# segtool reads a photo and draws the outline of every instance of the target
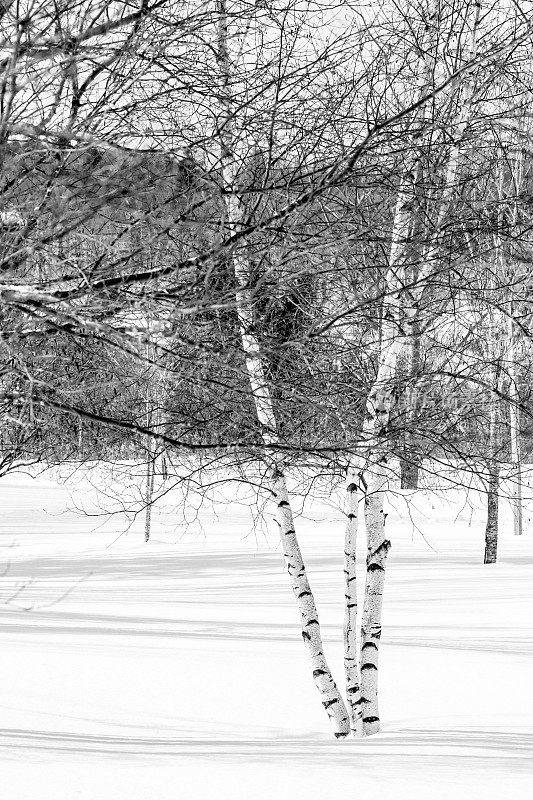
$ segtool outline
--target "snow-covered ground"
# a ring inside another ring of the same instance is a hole
[[[45,477],[8,476],[0,481],[0,602],[0,782],[5,800],[265,800],[357,798],[367,791],[378,800],[530,798],[533,793],[533,525],[528,523],[524,537],[513,537],[509,509],[503,508],[499,564],[482,566],[484,510],[472,509],[455,490],[435,499],[424,496],[391,509],[387,524],[392,543],[387,583],[380,679],[383,734],[361,741],[333,741],[309,671],[299,631],[297,614],[278,548],[275,528],[254,531],[249,509],[242,504],[202,510],[188,528],[172,513],[170,496],[154,515],[153,541],[143,544],[141,519],[126,534],[119,516],[104,522],[74,513],[67,488]],[[324,500],[310,506],[297,525],[319,609],[331,666],[342,683],[342,515]],[[81,483],[76,488],[78,504],[90,496]]]

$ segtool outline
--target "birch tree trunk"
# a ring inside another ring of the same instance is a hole
[[[509,393],[510,441],[510,453],[513,476],[514,491],[513,504],[513,526],[515,535],[522,535],[523,531],[522,471],[521,464],[520,419],[520,399],[517,378],[517,368],[518,358],[513,303],[511,299],[507,323],[508,351],[508,371],[510,380]],[[518,223],[518,204],[516,198],[523,185],[524,176],[523,149],[521,141],[519,137],[516,143],[518,153],[513,168],[513,177],[515,197],[511,223],[514,228]],[[523,129],[523,120],[519,127]]]
[[[512,469],[513,495],[513,526],[515,535],[522,535],[523,531],[522,473],[521,462],[519,393],[518,393],[516,369],[517,358],[516,349],[516,342],[513,327],[512,311],[508,319],[509,359],[509,365],[508,369],[510,381],[509,394],[510,438],[510,453]]]
[[[352,729],[355,735],[368,735],[380,731],[377,693],[378,656],[381,631],[381,613],[385,573],[385,561],[390,545],[384,533],[384,496],[389,473],[386,434],[391,409],[395,401],[394,388],[398,359],[406,344],[400,325],[400,310],[401,294],[405,281],[405,248],[413,225],[413,199],[420,173],[419,142],[413,148],[413,156],[406,166],[396,201],[392,230],[388,269],[385,280],[385,293],[380,328],[380,355],[377,375],[367,401],[367,413],[362,432],[362,452],[350,460],[347,478],[347,521],[345,537],[345,619],[344,629],[345,673]],[[357,650],[356,542],[358,525],[358,495],[364,496],[364,515],[367,537],[366,582],[361,632],[361,651]],[[418,97],[423,97],[427,93],[433,78],[435,55],[432,44],[435,37],[434,29],[439,5],[437,0],[429,6],[427,19],[421,38],[423,67],[418,87]],[[419,122],[420,130],[424,130],[425,109],[422,105],[412,122],[413,129]]]
[[[405,345],[405,339],[396,331],[393,335],[393,325],[386,323],[385,328],[388,332],[388,338],[384,337],[386,344],[380,358],[377,377],[367,402],[367,418],[363,427],[364,449],[361,478],[364,495],[364,514],[367,539],[366,572],[364,602],[361,627],[361,642],[360,661],[362,724],[364,736],[380,732],[380,723],[378,701],[378,663],[381,634],[381,617],[385,579],[385,567],[390,545],[385,533],[384,499],[387,486],[392,470],[389,462],[391,455],[387,432],[391,411],[395,402],[394,379],[396,375],[398,358]],[[401,280],[394,286],[399,276],[395,275],[394,282],[389,270],[389,284],[392,290],[391,301],[396,305],[400,302]]]
[[[366,581],[361,633],[361,688],[363,708],[363,727],[365,736],[379,732],[380,726],[378,699],[378,664],[383,597],[385,578],[385,561],[391,545],[385,534],[385,525],[384,502],[387,477],[378,467],[371,472],[366,489],[365,506],[365,519],[367,534]]]
[[[391,545],[385,534],[384,500],[387,484],[391,473],[390,450],[387,444],[387,429],[395,399],[394,383],[397,375],[398,358],[410,347],[411,371],[416,371],[416,354],[421,341],[414,342],[421,299],[427,275],[431,272],[438,247],[437,240],[433,238],[418,275],[409,306],[401,310],[403,289],[405,285],[406,247],[413,224],[413,201],[420,169],[418,148],[414,147],[413,163],[406,170],[398,195],[393,223],[389,265],[385,282],[385,299],[382,320],[381,350],[377,376],[367,402],[368,417],[364,424],[362,454],[350,464],[347,485],[347,522],[345,546],[346,606],[345,639],[345,666],[349,697],[352,693],[361,710],[363,734],[369,735],[380,731],[378,699],[378,663],[386,558]],[[355,584],[355,538],[357,530],[354,511],[358,484],[362,486],[365,502],[364,512],[367,535],[367,564],[361,636],[360,671],[360,698],[357,691],[353,660],[355,619],[358,604],[354,602]],[[442,226],[452,198],[459,165],[460,144],[468,119],[473,90],[473,80],[468,80],[462,111],[454,132],[454,144],[448,160],[444,188],[438,211],[437,230]],[[424,67],[419,88],[421,98],[431,83],[436,54],[433,45],[434,32],[432,26],[438,17],[440,4],[436,1],[430,8],[423,39]],[[474,58],[480,17],[480,4],[476,2],[468,60]],[[414,389],[409,398],[408,418],[412,422],[408,442],[414,443],[414,432],[416,393]],[[359,730],[358,710],[351,708],[353,730]],[[421,128],[423,131],[425,111],[421,108]]]
[[[495,311],[491,311],[488,318],[487,330],[488,342],[488,357],[492,364],[492,384],[489,399],[490,406],[489,413],[489,452],[487,462],[488,479],[487,484],[487,519],[485,535],[485,543],[484,564],[496,563],[497,557],[500,477],[499,448],[499,410],[500,406],[499,389],[499,383],[502,355],[500,317]],[[504,259],[502,241],[502,205],[504,178],[503,170],[499,163],[498,170],[496,197],[498,201],[495,232],[494,232],[495,266],[494,272],[501,277],[503,273]]]
[[[345,673],[352,731],[357,735],[374,733],[380,730],[377,706],[377,673],[379,640],[381,631],[381,607],[385,570],[385,560],[390,544],[383,546],[383,509],[384,489],[382,472],[383,462],[387,462],[386,450],[381,443],[376,451],[376,445],[385,434],[393,401],[393,382],[396,375],[397,360],[404,343],[399,327],[399,306],[404,280],[404,251],[412,220],[413,182],[416,170],[414,163],[406,172],[406,177],[398,192],[393,223],[389,264],[385,280],[385,291],[380,328],[380,355],[377,375],[367,401],[367,415],[363,427],[361,452],[352,458],[348,467],[347,488],[347,522],[345,536],[345,622],[344,627]],[[358,654],[356,632],[357,628],[356,549],[359,492],[365,499],[365,523],[367,535],[367,567],[361,637],[361,650]],[[382,557],[375,563],[375,555],[379,551]],[[379,577],[373,573],[382,572]]]
[[[276,419],[271,393],[266,376],[259,340],[254,332],[252,302],[250,265],[245,244],[231,254],[236,282],[236,304],[242,343],[251,393],[265,448],[265,458],[270,462],[272,495],[276,506],[276,513],[284,559],[300,615],[303,641],[306,647],[315,684],[319,692],[322,704],[330,720],[335,737],[342,738],[350,734],[350,723],[347,709],[325,658],[317,610],[296,534],[282,458],[268,447],[279,443]],[[218,59],[222,81],[222,94],[224,109],[224,118],[220,126],[221,148],[220,156],[227,230],[230,234],[240,230],[243,223],[244,208],[236,187],[238,164],[236,149],[238,144],[235,129],[238,105],[233,102],[231,87],[232,64],[229,47],[229,23],[225,0],[217,0],[218,22]]]
[[[351,728],[354,735],[360,737],[363,733],[362,701],[359,670],[359,659],[357,635],[357,581],[356,577],[357,557],[358,505],[361,477],[352,465],[348,468],[347,487],[347,523],[345,537],[345,564],[344,568],[345,584],[344,656],[346,689]]]
[[[408,384],[405,401],[406,408],[405,419],[404,447],[400,463],[401,489],[417,489],[419,484],[419,476],[420,458],[417,452],[416,443],[416,427],[418,403],[418,391],[416,382],[420,364],[420,355],[421,337],[418,322],[418,314],[416,314],[411,324],[407,340],[407,370],[406,368]]]
[[[437,205],[436,221],[424,259],[422,268],[413,280],[414,286],[411,303],[407,305],[405,312],[405,323],[407,335],[407,377],[410,382],[406,397],[405,434],[405,454],[401,461],[401,489],[418,489],[419,463],[415,443],[418,394],[416,386],[416,374],[419,366],[421,341],[420,324],[420,305],[425,286],[425,279],[438,257],[439,244],[438,239],[453,201],[460,164],[462,141],[470,116],[474,90],[474,78],[469,76],[463,93],[460,113],[452,125],[454,143],[451,147],[446,166],[443,185]],[[477,52],[477,39],[481,13],[481,2],[475,4],[470,41],[467,53],[467,61],[473,60]]]
[[[391,292],[382,322],[382,346],[377,375],[367,401],[367,416],[363,425],[361,453],[352,458],[348,471],[347,490],[347,523],[345,537],[345,620],[344,628],[345,673],[352,731],[357,735],[367,735],[380,731],[377,699],[378,650],[381,633],[381,612],[385,573],[385,561],[390,545],[384,534],[384,494],[389,475],[389,449],[386,437],[390,415],[395,399],[393,382],[395,378],[398,358],[404,346],[404,341],[396,327],[402,282],[401,272],[394,261],[394,267],[388,270],[387,285]],[[357,636],[356,543],[358,524],[358,493],[364,495],[364,515],[367,538],[367,549],[365,595],[361,632],[361,652],[357,652]],[[398,211],[403,218],[403,208]]]

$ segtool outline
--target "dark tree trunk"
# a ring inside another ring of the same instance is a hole
[[[487,497],[487,519],[485,535],[485,545],[484,564],[496,563],[497,559],[498,531],[499,493],[500,469],[499,464],[493,462],[489,465],[489,479]]]

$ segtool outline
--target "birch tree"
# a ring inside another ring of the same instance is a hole
[[[363,426],[361,454],[353,459],[349,467],[347,485],[348,499],[345,559],[346,608],[345,617],[345,669],[353,732],[357,735],[370,735],[380,730],[377,694],[378,653],[381,634],[381,618],[386,558],[391,544],[385,533],[384,496],[391,473],[391,451],[387,439],[387,429],[396,399],[395,382],[399,358],[406,345],[402,334],[401,305],[405,282],[405,249],[412,224],[412,211],[415,198],[419,155],[415,142],[423,133],[426,122],[426,107],[423,103],[409,123],[414,132],[407,131],[412,143],[408,148],[407,164],[398,193],[392,227],[389,262],[384,284],[384,297],[381,326],[381,346],[375,382],[370,390],[366,405],[367,415]],[[364,514],[367,536],[366,580],[361,632],[360,671],[358,667],[357,636],[356,546],[359,491],[364,495]],[[434,76],[434,52],[436,4],[431,7],[421,38],[422,65],[417,100],[429,96]]]
[[[251,272],[245,246],[232,255],[237,288],[236,305],[250,387],[271,473],[271,488],[284,558],[301,618],[303,639],[308,652],[314,681],[337,738],[348,736],[350,729],[348,713],[325,657],[316,605],[297,538],[283,461],[280,457],[269,453],[269,445],[277,442],[277,423],[270,390],[266,379],[264,362],[257,337],[254,333],[251,296],[250,292]],[[244,210],[238,192],[238,164],[237,147],[242,151],[244,143],[236,140],[237,107],[232,91],[232,73],[235,68],[230,48],[232,40],[226,0],[218,0],[218,58],[222,81],[223,118],[221,122],[221,170],[226,208],[226,224],[231,235],[244,224]]]
[[[508,395],[509,399],[509,415],[510,457],[513,474],[512,479],[514,497],[512,501],[514,530],[514,535],[523,535],[523,482],[521,456],[520,409],[520,395],[517,376],[519,362],[518,347],[518,338],[515,317],[515,303],[511,295],[506,315],[507,329],[507,353],[509,385]],[[524,136],[526,129],[523,119],[519,123],[515,143],[516,151],[514,156],[511,160],[511,175],[510,186],[515,198],[511,200],[510,224],[513,231],[520,226],[518,197],[524,189],[525,178],[524,161]],[[514,283],[518,277],[512,265],[513,257],[511,252],[510,257],[511,263],[508,270],[510,280]]]
[[[375,380],[367,399],[367,415],[362,432],[361,455],[350,464],[348,478],[348,519],[345,550],[346,600],[345,646],[348,695],[355,697],[352,708],[353,730],[369,735],[380,730],[377,694],[378,659],[386,557],[391,544],[385,532],[384,497],[393,473],[392,464],[393,451],[387,430],[397,397],[396,387],[399,359],[406,353],[411,381],[415,372],[420,336],[417,329],[421,297],[429,277],[435,268],[438,247],[436,238],[449,212],[457,179],[461,144],[469,117],[474,80],[470,73],[461,92],[461,111],[458,119],[452,122],[453,144],[447,160],[442,194],[437,204],[436,223],[420,268],[410,270],[409,279],[415,285],[406,293],[407,246],[414,222],[413,211],[423,168],[420,162],[420,146],[415,137],[423,137],[428,121],[424,104],[411,124],[416,132],[408,149],[410,159],[398,193],[392,227],[389,263],[384,282],[384,297],[381,328],[381,347]],[[356,660],[355,540],[357,528],[357,494],[358,487],[364,496],[364,514],[367,533],[367,571],[362,621],[360,666],[361,690],[358,694]],[[430,8],[422,40],[421,51],[423,55],[419,94],[426,97],[435,78],[439,7],[435,4]],[[471,40],[463,58],[470,64],[476,58],[480,5],[476,3],[471,24]],[[415,457],[412,441],[416,392],[412,387],[408,399],[407,422],[410,460]],[[409,298],[404,309],[404,297]]]

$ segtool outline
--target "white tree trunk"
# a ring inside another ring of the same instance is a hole
[[[317,610],[296,535],[282,460],[274,453],[268,454],[268,446],[278,443],[276,420],[271,396],[265,374],[258,341],[252,331],[252,305],[249,289],[249,265],[245,258],[234,254],[233,263],[238,286],[237,298],[237,311],[251,392],[267,453],[272,466],[272,478],[271,489],[276,506],[276,512],[284,558],[301,618],[302,636],[310,659],[313,678],[321,697],[322,703],[330,719],[335,736],[339,738],[349,735],[350,729],[348,712],[325,659]],[[233,193],[227,201],[227,225],[230,230],[238,228],[241,218],[238,198]],[[229,174],[224,170],[227,179]]]
[[[364,510],[367,533],[367,550],[365,595],[361,633],[361,689],[363,709],[363,728],[365,736],[379,732],[380,726],[378,699],[378,669],[379,647],[381,636],[381,621],[385,574],[385,562],[390,546],[390,542],[385,535],[384,499],[387,476],[381,473],[378,465],[369,474],[369,479],[366,487],[365,506]]]
[[[347,521],[345,537],[345,623],[344,627],[345,669],[352,730],[356,735],[376,733],[380,730],[377,695],[378,650],[381,631],[381,609],[385,572],[385,559],[391,543],[385,545],[383,520],[384,474],[387,470],[387,446],[382,443],[395,399],[394,388],[398,359],[405,345],[405,340],[399,327],[401,294],[404,286],[404,244],[411,226],[412,190],[406,183],[398,194],[393,225],[389,265],[385,280],[385,295],[381,325],[381,347],[377,375],[367,401],[367,418],[363,426],[361,452],[351,459],[348,469],[347,492]],[[356,545],[359,490],[365,498],[365,522],[367,537],[367,567],[361,637],[360,670],[357,669],[357,648]]]
[[[416,371],[420,336],[417,330],[419,326],[419,309],[426,278],[437,261],[439,246],[438,239],[453,200],[460,164],[462,141],[470,116],[475,83],[473,74],[468,76],[461,100],[461,109],[457,118],[452,121],[452,145],[448,158],[444,178],[444,184],[438,200],[435,224],[425,256],[423,265],[411,293],[411,302],[405,309],[405,325],[407,337],[408,375],[412,382],[407,392],[406,405],[405,463],[401,464],[402,488],[418,488],[418,466],[415,451],[415,437],[417,390],[413,376]],[[474,7],[474,15],[466,62],[471,61],[476,57],[478,32],[481,15],[481,3],[477,2]],[[431,64],[429,60],[432,45],[427,45],[426,70],[431,74]],[[431,7],[430,18],[438,14],[439,3]],[[394,244],[391,250],[391,262],[393,258]]]
[[[398,192],[392,229],[389,264],[385,280],[385,292],[380,329],[380,354],[377,375],[367,401],[368,416],[363,426],[361,452],[351,458],[348,466],[346,507],[347,521],[345,536],[345,621],[344,626],[345,674],[352,729],[355,735],[368,734],[379,731],[379,718],[377,708],[377,655],[379,636],[372,634],[380,623],[375,615],[381,613],[381,601],[377,604],[372,597],[376,587],[375,573],[378,569],[369,561],[380,537],[380,520],[383,516],[383,490],[380,467],[376,463],[387,456],[382,451],[376,462],[376,445],[387,427],[393,402],[393,382],[395,378],[398,358],[404,345],[404,338],[399,327],[401,294],[404,284],[404,253],[412,222],[413,183],[416,167],[414,163],[406,171],[406,177]],[[358,668],[357,636],[356,548],[359,492],[365,497],[365,521],[367,536],[367,574],[362,628],[361,669]],[[371,649],[376,649],[372,666],[367,658]],[[383,558],[380,594],[382,597],[384,580],[384,562]],[[370,686],[368,672],[376,671]],[[425,91],[425,82],[420,91]],[[381,513],[378,507],[381,501]]]
[[[510,437],[510,452],[512,468],[512,475],[513,497],[512,503],[513,507],[514,535],[522,535],[523,530],[522,474],[520,436],[520,413],[519,404],[520,400],[517,386],[516,367],[516,351],[512,318],[508,318],[510,339],[509,358],[509,374],[510,378],[509,395]]]
[[[405,347],[405,340],[398,332],[393,336],[393,327],[388,323],[384,326],[388,333],[380,358],[376,380],[369,395],[367,406],[367,418],[363,427],[363,451],[360,457],[360,482],[364,495],[364,513],[367,541],[366,574],[364,602],[361,629],[360,673],[361,693],[362,725],[364,736],[379,732],[380,728],[378,701],[378,663],[381,634],[381,617],[385,577],[385,565],[390,543],[385,534],[384,498],[391,472],[389,443],[387,439],[387,429],[395,399],[394,381],[397,370],[398,359]],[[394,286],[390,275],[391,302],[399,304],[401,285]]]
[[[517,378],[517,369],[518,357],[513,304],[511,299],[507,323],[508,347],[508,371],[510,380],[509,393],[510,439],[510,452],[513,476],[513,507],[514,535],[522,535],[523,531],[522,469],[521,460],[520,425],[520,399]],[[514,187],[516,196],[521,189],[524,177],[523,150],[520,139],[518,136],[517,149],[518,153],[513,170]],[[511,224],[516,227],[518,220],[518,207],[515,199]],[[520,127],[524,127],[522,121]]]
[[[406,378],[408,382],[405,394],[405,421],[404,442],[401,460],[401,489],[418,489],[420,458],[417,450],[416,431],[418,399],[417,376],[420,364],[420,335],[418,323],[418,312],[410,322],[408,331],[406,349]]]
[[[345,573],[347,581],[355,576],[355,539],[357,526],[354,522],[357,505],[356,495],[358,482],[352,479],[359,474],[365,497],[365,520],[367,535],[367,567],[361,638],[360,698],[355,690],[357,676],[354,670],[350,670],[357,606],[351,588],[346,587],[346,604],[345,641],[348,687],[360,701],[363,731],[366,736],[380,731],[378,700],[378,661],[386,558],[391,544],[385,535],[384,516],[384,497],[390,470],[386,432],[395,398],[394,387],[399,357],[404,353],[418,321],[419,302],[438,247],[436,239],[430,244],[429,252],[412,293],[411,307],[402,310],[400,306],[405,282],[405,248],[413,223],[413,203],[419,166],[418,149],[414,148],[413,162],[407,169],[397,197],[392,232],[388,271],[386,276],[381,335],[381,350],[377,376],[367,402],[368,417],[363,428],[363,453],[349,464],[347,512],[348,516],[345,545]],[[452,148],[447,167],[445,185],[438,211],[437,231],[442,224],[448,210],[454,188],[459,164],[460,144],[468,119],[474,81],[470,80],[467,86],[462,112],[454,131],[456,144]],[[430,82],[434,63],[434,32],[430,22],[426,28],[422,76],[419,86],[420,96],[424,95]],[[468,59],[475,58],[480,5],[476,4]],[[438,14],[438,3],[432,3],[428,20],[435,20]],[[356,711],[352,710],[352,726],[355,730],[359,722]],[[414,390],[409,399],[413,405],[417,397]],[[425,110],[421,110],[423,128]],[[410,440],[414,438],[414,431],[410,431]],[[411,408],[410,415],[414,420],[414,412]],[[406,329],[402,330],[402,318]]]
[[[302,636],[309,657],[314,681],[337,738],[346,737],[350,732],[350,722],[345,703],[334,681],[324,654],[319,621],[315,602],[296,535],[282,459],[271,446],[279,443],[276,420],[272,398],[265,372],[259,341],[254,333],[252,295],[250,288],[250,266],[245,243],[231,253],[237,286],[236,304],[247,371],[252,396],[265,447],[265,456],[271,467],[271,490],[276,506],[276,514],[284,558],[301,619]],[[218,56],[223,81],[224,111],[225,118],[220,128],[222,141],[220,156],[226,214],[226,229],[230,234],[240,230],[243,221],[244,211],[241,200],[235,188],[238,169],[236,149],[238,142],[235,134],[236,112],[231,95],[231,81],[232,67],[229,49],[229,34],[225,0],[218,0],[219,21],[218,40]]]
[[[332,676],[324,654],[317,611],[296,535],[285,477],[279,468],[275,468],[272,480],[272,489],[277,510],[277,515],[284,558],[300,614],[303,640],[307,650],[311,665],[313,679],[321,697],[321,702],[329,717],[336,737],[341,739],[350,733],[350,723],[345,704]]]
[[[344,569],[345,581],[344,659],[347,698],[351,729],[355,736],[363,735],[362,704],[359,665],[359,658],[357,634],[357,582],[356,577],[357,555],[356,547],[358,523],[358,500],[360,476],[352,466],[348,469],[347,484],[347,522],[345,538],[345,565]]]

